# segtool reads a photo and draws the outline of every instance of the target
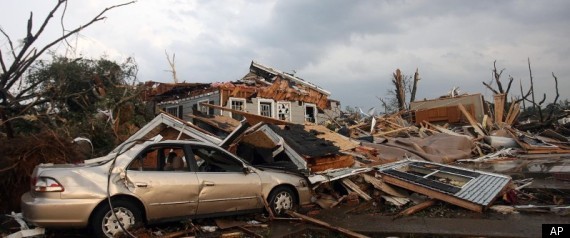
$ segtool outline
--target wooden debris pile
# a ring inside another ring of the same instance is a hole
[[[404,211],[400,209],[411,203],[415,205],[422,204],[411,210],[416,210],[436,202],[422,203],[428,200],[435,200],[459,206],[477,212],[483,212],[497,199],[508,191],[511,179],[507,176],[429,162],[411,160],[396,162],[374,167],[373,171],[362,173],[321,184],[315,189],[316,197],[315,203],[325,210],[339,205],[358,206],[361,202],[374,204],[379,213],[393,214],[395,208],[403,213],[399,215],[411,214],[411,211]],[[382,208],[382,204],[386,204],[390,206]],[[416,199],[421,196],[424,199]]]

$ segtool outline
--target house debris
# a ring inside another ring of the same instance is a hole
[[[503,175],[480,172],[445,165],[419,161],[402,161],[393,164],[377,167],[380,174],[385,182],[417,192],[425,195],[434,198],[481,213],[498,195],[504,192],[511,178]]]
[[[567,111],[556,117],[559,123],[552,127],[528,130],[533,127],[518,120],[521,115],[520,101],[509,100],[507,92],[497,92],[493,97],[493,103],[486,102],[481,94],[459,94],[455,88],[446,96],[435,99],[410,102],[410,108],[391,114],[375,115],[373,110],[347,115],[340,114],[340,102],[330,99],[330,92],[294,75],[252,61],[248,73],[238,81],[207,84],[197,83],[168,84],[149,82],[144,96],[163,112],[127,140],[147,139],[196,140],[220,146],[259,168],[280,169],[304,175],[313,192],[313,204],[300,207],[308,215],[292,212],[287,213],[297,221],[302,220],[357,238],[365,235],[337,227],[313,216],[324,209],[347,207],[346,214],[368,213],[394,219],[411,215],[420,211],[433,212],[430,208],[448,204],[479,213],[494,211],[505,214],[547,212],[563,216],[569,214],[570,188],[570,126]],[[216,226],[201,226],[209,232],[237,228],[226,234],[246,234],[256,237],[260,235],[249,229],[260,225],[247,225],[243,222],[216,220]],[[198,226],[183,231],[184,235],[199,231]],[[270,214],[269,221],[277,219]]]
[[[207,84],[167,84],[163,85],[152,83],[147,91],[148,100],[153,102],[164,111],[185,120],[193,120],[195,124],[198,117],[221,115],[240,120],[244,118],[235,112],[235,110],[277,119],[298,124],[302,124],[306,122],[319,123],[340,116],[340,105],[338,101],[329,99],[331,93],[317,86],[298,77],[263,65],[256,62],[252,62],[248,73],[239,81]],[[203,105],[208,104],[219,106],[218,108]]]

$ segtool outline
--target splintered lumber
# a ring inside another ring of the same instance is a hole
[[[430,200],[427,200],[418,204],[408,208],[396,215],[396,217],[400,217],[407,216],[414,214],[431,206],[435,204],[437,200],[433,199],[428,199]]]
[[[362,174],[362,177],[363,175],[365,181],[371,184],[377,189],[395,197],[407,197],[410,195],[403,192],[401,192],[392,187],[392,186],[385,183],[381,180],[376,178],[373,176],[366,174]]]
[[[303,215],[292,211],[287,211],[286,213],[291,216],[293,217],[300,218],[305,221],[311,222],[312,223],[340,233],[349,237],[361,238],[365,238],[369,237],[359,233],[358,233],[339,227],[333,226],[323,221]]]
[[[431,127],[442,133],[449,134],[447,135],[460,136],[466,137],[470,139],[471,139],[471,137],[467,135],[461,134],[455,132],[440,126],[432,124],[426,121],[423,122],[425,123]]]
[[[497,124],[501,124],[503,122],[504,108],[505,104],[506,94],[497,94],[495,95],[494,96],[494,103],[495,117],[495,121]]]
[[[509,109],[505,123],[508,125],[513,125],[514,122],[518,116],[518,115],[520,112],[520,103],[512,103]]]
[[[412,129],[409,127],[401,127],[403,128],[394,129],[396,130],[386,131],[382,131],[372,134],[375,136],[384,136],[390,134],[396,133],[407,130]]]
[[[459,104],[457,105],[460,110],[467,119],[472,126],[478,134],[482,136],[486,135],[479,126],[477,122],[473,117],[466,109],[462,104]]]
[[[387,202],[395,206],[400,207],[401,207],[410,202],[410,199],[407,198],[397,197],[382,195],[381,197]]]
[[[262,202],[265,208],[268,213],[269,217],[270,220],[274,220],[275,218],[275,213],[274,215],[272,208],[271,210],[270,206],[263,196],[259,196],[261,197],[258,197]]]
[[[483,117],[482,125],[483,129],[488,130],[492,127],[491,123],[489,123],[489,118],[487,114],[486,113]]]
[[[346,178],[344,178],[343,180],[342,178],[342,183],[351,190],[355,192],[362,198],[367,201],[373,200],[372,199],[368,194],[363,191],[355,184],[350,179]]]
[[[420,193],[433,198],[465,208],[477,212],[482,212],[484,207],[482,205],[470,202],[463,199],[458,198],[433,189],[427,188],[395,178],[388,176],[383,176],[383,179],[387,182],[406,189]]]

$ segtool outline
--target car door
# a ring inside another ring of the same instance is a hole
[[[188,148],[183,144],[155,144],[144,149],[130,164],[127,168],[127,175],[128,179],[134,188],[132,192],[142,200],[146,208],[147,218],[150,220],[190,216],[195,214],[198,204],[199,182],[195,172],[191,171],[186,158],[189,158]]]
[[[192,151],[194,160],[190,160],[196,168],[196,174],[200,184],[198,209],[196,214],[223,213],[262,208],[263,206],[260,198],[261,192],[261,183],[259,175],[254,172],[244,172],[244,163],[232,155],[222,149],[216,147],[204,146],[192,146]]]

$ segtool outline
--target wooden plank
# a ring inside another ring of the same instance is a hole
[[[520,103],[512,103],[508,113],[507,116],[507,118],[505,122],[508,125],[512,125],[518,116],[518,115],[520,111]]]
[[[500,124],[503,122],[504,110],[505,104],[506,94],[495,94],[494,97],[494,101],[495,119],[495,123]]]
[[[391,186],[385,183],[381,180],[376,178],[373,176],[366,174],[361,174],[366,182],[372,184],[375,188],[388,194],[397,197],[409,197],[409,194],[407,194],[403,192],[398,191]]]
[[[340,227],[334,226],[331,225],[323,221],[303,215],[292,211],[287,211],[286,213],[291,216],[294,217],[300,218],[305,221],[311,222],[312,223],[340,233],[349,237],[362,238],[368,238],[368,236],[345,229]]]
[[[473,117],[466,109],[462,104],[458,104],[457,106],[473,127],[478,134],[482,136],[486,135],[479,126],[477,122]]]
[[[394,177],[386,175],[383,175],[382,179],[386,182],[403,188],[423,194],[429,197],[433,198],[449,203],[477,212],[483,212],[483,206],[478,204],[473,203],[450,195],[440,192],[426,188],[425,187],[406,182]]]
[[[377,120],[388,123],[389,124],[394,127],[399,128],[404,127],[399,124],[393,122],[388,119],[394,119],[392,118],[378,117]]]
[[[372,199],[368,194],[363,191],[355,184],[349,179],[348,178],[344,178],[343,180],[342,178],[342,183],[348,187],[351,190],[355,192],[362,198],[367,201],[373,200]]]
[[[491,124],[490,126],[489,119],[489,118],[487,114],[485,114],[482,121],[482,125],[483,129],[488,130],[490,130],[492,126]]]
[[[412,129],[409,127],[403,127],[401,128],[389,131],[383,132],[385,131],[381,131],[373,134],[375,136],[384,136],[390,134],[396,133],[407,130]]]
[[[408,208],[396,215],[396,217],[400,217],[407,216],[414,214],[431,206],[435,204],[437,200],[433,199],[428,199],[430,200],[427,200],[418,204]]]
[[[443,127],[432,124],[427,121],[422,121],[431,127],[442,133],[443,133],[456,136],[462,136],[461,134],[454,132],[448,129],[444,128]]]

